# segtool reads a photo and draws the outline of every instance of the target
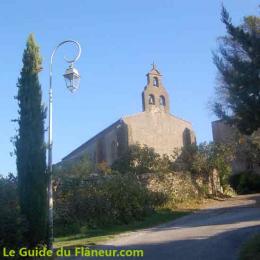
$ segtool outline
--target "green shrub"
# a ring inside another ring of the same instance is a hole
[[[164,172],[168,172],[171,167],[171,163],[172,163],[167,155],[160,156],[160,154],[156,153],[154,149],[146,145],[142,146],[140,144],[136,144],[130,146],[128,150],[117,160],[112,164],[112,170],[119,172],[123,174],[127,173],[131,173],[137,175],[145,173]]]
[[[17,178],[10,174],[6,177],[0,176],[0,235],[0,248],[7,247],[12,249],[21,245],[22,243],[22,232],[25,231],[20,214],[19,206],[18,202],[17,185]]]
[[[250,171],[248,172],[243,172],[236,174],[230,176],[230,184],[235,191],[240,194],[242,194],[255,193],[260,192],[260,175]]]
[[[254,260],[260,259],[260,234],[259,234],[257,235],[256,235],[251,239],[244,244],[240,252],[239,260]]]
[[[199,175],[203,177],[207,180],[212,173],[215,168],[218,171],[221,185],[224,190],[228,188],[228,180],[231,173],[231,162],[233,158],[233,149],[230,145],[218,144],[212,143],[214,142],[208,143],[205,142],[198,145],[194,144],[185,146],[180,150],[175,150],[172,157],[176,160],[173,164],[173,169],[179,171],[186,171],[190,172],[195,175]]]
[[[146,181],[148,185],[154,190],[156,190],[155,197],[154,201],[157,201],[157,206],[173,209],[177,208],[180,204],[185,203],[189,203],[195,201],[199,201],[205,195],[201,189],[205,186],[201,186],[192,178],[192,174],[189,172],[172,172],[170,173],[160,175],[156,174],[150,174],[146,177]]]
[[[63,162],[54,166],[54,174],[56,178],[67,176],[68,177],[72,177],[79,178],[88,176],[94,170],[94,166],[90,159],[89,160],[88,154],[84,154],[84,155],[74,160],[68,161]]]
[[[151,194],[143,185],[141,185],[135,176],[126,174],[127,175],[113,174],[115,175],[93,177],[89,177],[86,179],[80,178],[66,177],[59,180],[59,184],[55,193],[55,236],[66,235],[76,233],[80,230],[80,227],[85,226],[93,228],[102,227],[117,224],[127,224],[133,221],[141,220],[151,212],[158,201],[156,196]]]

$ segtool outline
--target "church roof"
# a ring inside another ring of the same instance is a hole
[[[68,159],[84,149],[86,147],[92,142],[100,136],[106,134],[109,130],[122,122],[122,118],[120,118],[120,119],[116,121],[101,131],[99,132],[95,135],[89,139],[81,145],[79,146],[67,155],[61,159],[63,160],[61,161]]]

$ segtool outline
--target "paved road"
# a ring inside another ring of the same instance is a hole
[[[177,260],[205,260],[232,260],[238,258],[238,253],[242,243],[255,233],[260,232],[260,194],[253,194],[255,195],[239,196],[223,202],[219,202],[215,203],[209,207],[195,213],[156,227],[121,235],[115,239],[107,242],[103,245],[98,247],[104,249],[144,249],[144,257],[138,259],[147,259],[151,260],[155,259],[164,260],[162,259]],[[79,257],[75,259],[88,259]],[[120,259],[119,256],[114,259]],[[132,258],[123,258],[126,259],[134,259]]]

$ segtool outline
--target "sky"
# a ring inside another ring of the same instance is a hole
[[[62,57],[73,57],[76,53],[76,48],[69,44],[58,49],[54,59],[53,72],[54,103],[53,114],[53,128],[54,134],[53,152],[54,162],[58,162],[71,151],[121,117],[142,111],[141,94],[146,83],[146,73],[150,70],[153,60],[163,76],[163,84],[169,93],[171,101],[171,113],[191,122],[196,133],[198,142],[212,141],[211,122],[216,119],[208,105],[213,98],[217,72],[212,60],[212,53],[217,47],[217,38],[225,34],[225,28],[220,19],[221,2],[227,8],[235,24],[241,24],[245,15],[259,15],[258,0],[199,0],[195,1],[165,0],[137,0],[125,1],[119,0],[101,1],[73,0],[42,1],[28,0],[1,0],[0,32],[1,36],[0,47],[1,94],[0,99],[0,174],[16,173],[15,157],[10,155],[14,149],[10,139],[16,134],[17,124],[10,121],[17,118],[17,103],[14,97],[17,93],[16,85],[22,65],[22,56],[28,35],[34,32],[43,60],[43,71],[39,74],[43,93],[43,104],[48,105],[49,63],[53,48],[62,41],[69,39],[80,41],[83,53],[75,66],[81,74],[80,90],[72,94],[66,89],[63,75],[68,65]]]

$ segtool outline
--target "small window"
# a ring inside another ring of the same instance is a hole
[[[160,97],[159,104],[160,102],[160,106],[166,106],[165,97],[161,95]]]
[[[154,77],[153,80],[153,86],[159,87],[159,81],[157,77]]]
[[[149,104],[151,105],[155,105],[155,100],[154,95],[150,94],[149,97]]]

